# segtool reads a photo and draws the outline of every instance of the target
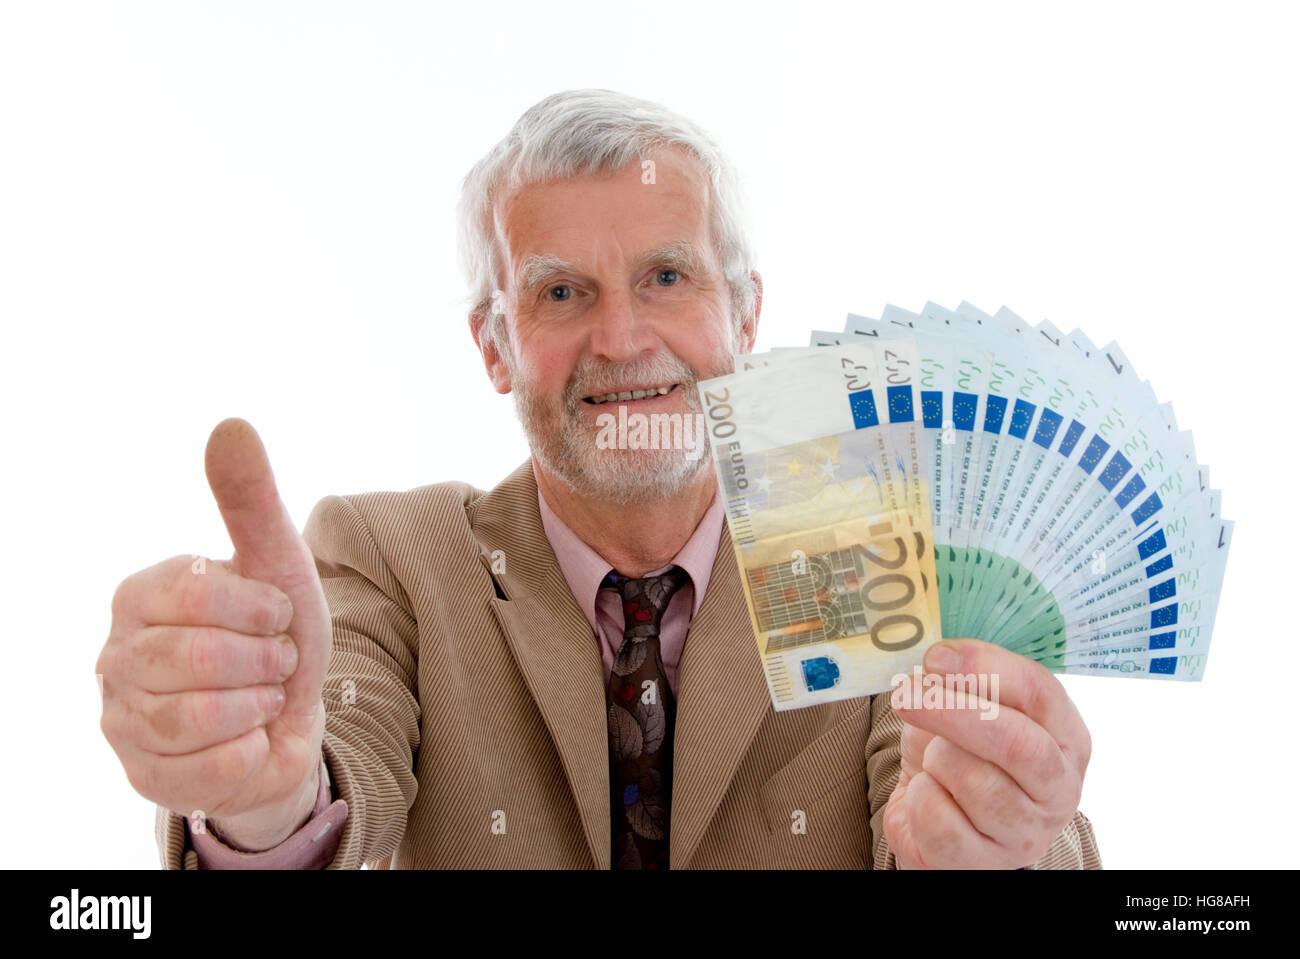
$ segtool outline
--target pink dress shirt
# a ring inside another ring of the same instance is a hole
[[[196,853],[199,869],[323,869],[334,859],[348,811],[346,802],[334,796],[326,761],[322,757],[320,793],[310,818],[292,835],[273,848],[259,853],[242,853],[222,843],[209,831],[195,834],[186,818],[187,840]],[[607,682],[623,636],[623,608],[616,590],[599,588],[601,582],[612,567],[558,518],[538,491],[538,503],[544,530],[570,591],[591,626],[594,640],[599,644]],[[670,599],[660,629],[661,656],[674,696],[678,688],[678,668],[690,624],[699,609],[712,572],[724,517],[722,499],[716,494],[693,534],[669,564],[646,575],[657,575],[677,564],[691,577]]]
[[[613,662],[622,643],[624,626],[622,604],[616,589],[600,589],[600,584],[612,567],[555,515],[539,492],[539,507],[544,529],[569,587],[599,641],[606,680],[612,671]],[[670,686],[676,695],[678,668],[689,625],[698,611],[710,578],[715,559],[724,516],[721,500],[717,492],[691,537],[669,564],[645,575],[657,575],[677,564],[691,577],[672,597],[661,621],[660,634],[661,655]]]

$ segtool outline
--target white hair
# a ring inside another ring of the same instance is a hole
[[[495,237],[493,205],[497,192],[553,180],[614,172],[662,147],[681,147],[699,161],[708,180],[713,244],[731,293],[734,328],[755,308],[757,289],[750,274],[755,268],[755,255],[746,230],[743,192],[738,174],[709,135],[695,123],[657,104],[606,89],[581,89],[552,94],[521,115],[511,132],[474,166],[465,177],[458,207],[460,260],[470,291],[465,300],[472,314],[482,312],[489,320],[483,330],[500,349],[504,328],[499,290],[505,269]]]

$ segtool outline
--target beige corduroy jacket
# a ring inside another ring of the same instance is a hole
[[[350,808],[331,868],[610,868],[610,845],[605,677],[597,641],[569,589],[543,530],[531,464],[527,461],[490,492],[449,481],[406,491],[326,497],[316,505],[302,533],[314,554],[334,623],[332,655],[324,695],[328,716],[323,750],[335,792]],[[670,868],[893,868],[896,863],[880,828],[885,804],[899,777],[901,725],[885,694],[775,713],[760,665],[733,550],[724,524],[711,579],[680,659],[670,837]],[[1036,868],[1101,868],[1091,823],[1079,812],[1037,864]],[[159,806],[156,834],[164,868],[197,868],[181,817]]]

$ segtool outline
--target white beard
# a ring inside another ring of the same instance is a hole
[[[582,421],[583,396],[591,394],[591,385],[615,379],[659,383],[680,383],[687,410],[681,415],[692,417],[703,412],[696,387],[699,377],[694,369],[676,358],[663,357],[616,367],[593,361],[582,362],[572,374],[558,402],[537,395],[530,384],[519,376],[509,345],[505,350],[517,412],[532,451],[542,465],[580,496],[621,505],[628,505],[665,500],[682,492],[698,479],[701,471],[713,468],[706,431],[701,431],[702,449],[677,448],[641,449],[601,448],[596,441],[596,431]],[[731,372],[732,360],[729,351],[716,371],[710,371],[703,379]],[[602,404],[611,413],[617,415],[618,403]]]

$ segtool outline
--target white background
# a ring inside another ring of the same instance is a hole
[[[461,178],[533,102],[565,88],[604,86],[662,102],[715,134],[744,175],[766,291],[757,349],[802,344],[810,327],[839,328],[845,313],[969,301],[1119,342],[1162,399],[1172,400],[1237,525],[1207,676],[1200,685],[1065,677],[1095,739],[1083,800],[1108,867],[1295,866],[1294,454],[1297,230],[1296,16],[1286,4],[1047,4],[471,3],[85,3],[9,1],[0,6],[0,316],[3,320],[5,550],[0,555],[7,639],[0,721],[5,734],[2,866],[157,868],[152,805],[135,794],[100,730],[94,664],[109,630],[111,593],[124,576],[180,552],[228,557],[231,549],[202,471],[208,433],[225,416],[247,417],[266,442],[284,499],[300,527],[321,496],[463,479],[488,489],[527,456],[510,398],[492,392],[467,329],[452,217]]]

